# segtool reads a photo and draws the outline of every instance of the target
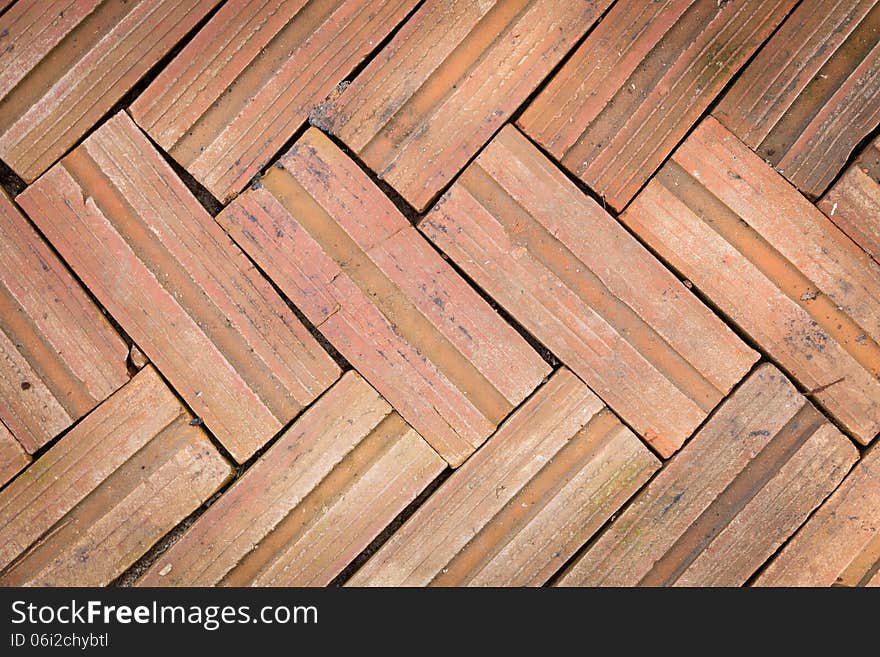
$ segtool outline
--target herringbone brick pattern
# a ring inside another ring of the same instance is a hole
[[[16,0],[0,9],[0,585],[421,586],[855,586],[880,584],[880,516],[875,443],[880,425],[880,6],[876,0],[265,0]]]

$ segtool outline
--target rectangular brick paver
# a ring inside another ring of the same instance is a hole
[[[325,586],[375,538],[447,465],[356,372],[349,372],[288,430],[235,485],[198,520],[147,572],[139,585],[185,586],[230,585]]]
[[[217,0],[133,0],[128,2],[91,0],[61,1],[19,0],[0,19],[0,132],[0,157],[28,182],[33,181],[69,149],[154,65],[217,4]]]
[[[833,222],[880,264],[880,137],[863,151],[854,163],[849,166],[840,178],[821,199],[818,206]]]
[[[454,473],[347,583],[354,586],[448,585],[517,586],[542,584],[659,468],[659,462],[577,377],[563,368],[520,408],[478,452]]]
[[[740,0],[732,3],[715,0],[665,0],[658,2],[619,0],[520,118],[519,125],[567,168],[616,209],[620,211],[651,176],[712,101],[787,14],[795,2],[791,0]]]
[[[4,193],[0,191],[0,346],[0,419],[30,454],[34,452],[93,408],[129,379],[126,367],[126,345],[68,270]]]
[[[279,296],[190,193],[131,120],[123,113],[116,115],[17,199],[72,268],[236,459],[243,462],[337,378],[339,369]]]
[[[761,50],[714,110],[715,117],[810,198],[818,198],[836,176],[857,144],[880,123],[880,3],[875,0],[814,0],[800,5]]]
[[[871,441],[880,429],[880,304],[880,267],[809,202],[723,126],[710,117],[696,129],[622,216],[623,221],[765,349],[864,445]]]
[[[505,323],[429,245],[355,163],[318,131],[311,128],[254,189],[237,198],[217,219],[339,351],[452,466],[459,465],[538,384],[551,369],[510,326]]]
[[[758,358],[756,353],[747,347],[619,224],[573,184],[513,127],[505,127],[419,225],[422,232],[607,402],[666,458],[671,455]]]
[[[416,208],[422,211],[538,85],[599,16],[611,1],[529,0],[451,0],[428,0],[356,79],[331,105],[312,117],[314,124],[338,136],[374,171]]]
[[[108,584],[147,551],[153,544],[215,492],[231,474],[230,467],[211,444],[202,428],[191,425],[192,417],[151,367],[147,367],[70,431],[0,493],[0,585],[98,586]]]
[[[863,585],[880,586],[880,490],[880,451],[875,447],[868,452],[831,496],[772,561],[754,584],[761,586],[830,586],[836,584],[851,586]]]
[[[807,518],[844,477],[859,457],[854,445],[833,426],[772,365],[763,365],[726,401],[689,444],[679,452],[559,581],[559,585],[614,586],[737,586],[743,584]]]
[[[354,0],[317,2],[273,0],[264,3],[236,0],[227,2],[131,106],[132,115],[151,137],[218,198],[225,202],[235,196],[281,148],[306,119],[308,115],[393,28],[416,4],[416,0]]]
[[[13,436],[6,426],[0,423],[0,487],[11,479],[23,468],[30,462],[30,457],[24,450],[20,444]]]

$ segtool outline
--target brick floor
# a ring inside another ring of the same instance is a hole
[[[879,493],[880,361],[880,3],[875,0],[593,0],[130,0],[0,1],[0,585],[153,586],[880,586]]]

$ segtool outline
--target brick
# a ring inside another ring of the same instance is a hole
[[[340,371],[274,290],[185,187],[125,113],[117,114],[17,199],[82,280],[239,463],[243,462],[334,381]]]
[[[646,4],[643,0],[623,0],[617,3],[523,114],[518,124],[569,170],[603,198],[613,208],[621,211],[661,164],[714,99],[796,3],[792,0],[745,0],[728,4],[714,0],[668,0]]]
[[[306,2],[274,0],[264,3],[236,0],[227,2],[133,104],[130,111],[138,124],[164,149],[220,200],[229,201],[259,172],[305,122],[311,109],[320,104],[417,4],[415,0],[359,0]]]
[[[659,467],[659,462],[577,377],[563,367],[513,415],[486,444],[432,494],[413,515],[347,583],[352,586],[542,586]]]
[[[756,586],[809,586],[813,587],[837,585],[854,586],[880,584],[877,573],[880,557],[880,451],[873,447],[853,469],[840,486],[787,544],[755,581]]]
[[[757,359],[757,354],[747,347],[663,266],[595,202],[583,194],[513,127],[508,126],[491,142],[422,221],[419,229],[451,258],[462,270],[581,378],[666,458],[674,452]],[[590,226],[590,240],[582,239],[585,222]]]
[[[880,322],[880,268],[819,211],[732,134],[710,116],[690,136],[620,218],[648,244],[746,332],[810,392],[810,397],[837,418],[863,445],[871,441],[880,428],[880,349],[878,345]]]
[[[563,575],[558,582],[561,586],[737,586],[746,582],[841,481],[858,458],[857,449],[807,401],[778,370],[767,363],[754,372],[683,449],[663,469],[614,522]]]
[[[316,117],[312,123],[337,135],[374,171],[417,209],[422,211],[540,83],[611,2],[604,0],[586,3],[561,0],[524,0],[473,2],[469,0],[428,0],[379,54],[338,98]]]
[[[878,262],[880,262],[880,140],[875,140],[843,174],[820,200],[818,206],[834,223]]]
[[[21,0],[0,17],[0,33],[5,33],[0,51],[0,157],[23,179],[31,183],[83,137],[135,84],[152,67],[217,4],[217,0],[165,0],[118,2],[99,2],[95,0],[44,2],[40,0]]]
[[[0,191],[0,297],[0,419],[30,454],[40,448],[128,381],[125,344],[63,264],[4,193]]]
[[[138,584],[142,586],[322,586],[331,582],[447,465],[359,374],[350,371],[309,409],[146,573]]]
[[[0,422],[0,487],[10,480],[30,462],[30,457],[24,450],[8,429]]]
[[[809,197],[818,198],[838,174],[859,142],[880,123],[880,4],[875,0],[816,0],[799,6],[761,50],[714,110],[714,116]]]
[[[231,469],[211,444],[203,428],[189,424],[193,418],[149,365],[70,431],[0,493],[0,585],[89,586],[106,585],[142,556],[150,547],[214,493],[231,476]]]
[[[493,432],[502,419],[534,389],[551,368],[441,258],[356,165],[324,135],[312,127],[257,184],[234,201],[217,220],[319,330],[383,396],[453,467],[459,464]]]

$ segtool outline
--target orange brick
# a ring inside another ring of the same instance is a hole
[[[420,224],[420,229],[469,275],[474,281],[575,372],[656,449],[666,458],[674,452],[757,359],[757,354],[747,347],[619,224],[579,190],[513,127],[508,126],[494,139]],[[583,240],[584,225],[589,224],[590,240]]]
[[[223,202],[231,199],[252,179],[305,121],[311,109],[323,101],[354,67],[382,41],[416,4],[416,0],[355,0],[314,2],[273,0],[263,3],[235,0],[227,3],[164,70],[131,107],[132,116],[157,143]]]
[[[237,460],[243,462],[337,378],[339,370],[269,284],[193,197],[126,114],[116,115],[18,198],[32,218],[78,275]]]
[[[352,586],[540,586],[558,570],[658,468],[660,463],[575,375],[563,368],[505,422],[494,436],[419,507],[417,511],[347,583]]]
[[[0,487],[11,479],[30,462],[30,458],[18,442],[4,425],[0,422]]]
[[[690,136],[620,218],[766,350],[811,393],[811,397],[831,413],[864,445],[871,441],[880,429],[880,305],[880,268],[817,209],[721,125],[710,116]]]
[[[858,458],[857,449],[832,425],[771,365],[763,365],[725,402],[689,444],[682,449],[558,581],[559,585],[614,586],[736,586],[745,583],[841,481]]]
[[[519,125],[573,173],[605,199],[614,209],[621,210],[656,170],[717,95],[782,20],[795,3],[791,0],[744,0],[730,3],[713,0],[669,0],[647,3],[643,0],[622,0],[617,3],[520,118]]]
[[[312,123],[337,135],[412,205],[422,211],[540,83],[611,2],[572,2],[565,0],[519,0],[474,2],[470,0],[428,0],[333,104],[315,117]]]
[[[216,219],[346,358],[451,465],[458,466],[539,383],[551,368],[453,271],[351,160],[317,130],[311,128],[262,180],[259,189],[247,190]]]
[[[349,372],[293,425],[230,490],[225,493],[146,573],[139,586],[206,586],[210,585],[321,586],[331,582],[447,465],[356,372]]]
[[[0,493],[0,585],[98,586],[108,584],[145,553],[152,545],[214,493],[232,473],[229,466],[215,450],[203,429],[190,424],[192,417],[151,367],[147,367],[70,431]]]
[[[93,408],[128,380],[125,344],[73,277],[4,193],[0,191],[0,301],[0,418],[28,452],[32,453]]]
[[[0,157],[28,182],[33,181],[78,141],[154,65],[217,4],[217,0],[161,0],[128,2],[88,0],[61,3],[36,0],[21,0],[0,17],[0,33],[5,33],[0,50]]]
[[[822,198],[818,206],[833,222],[878,262],[880,262],[880,139],[874,141],[844,173]]]
[[[548,580],[660,466],[659,462],[592,392],[568,370],[562,369],[516,412],[481,449],[454,473],[347,583],[353,586],[462,586],[539,586]]]
[[[715,109],[714,116],[808,196],[818,198],[840,171],[857,144],[880,123],[880,4],[875,0],[816,0],[801,4],[760,51]]]
[[[754,583],[759,586],[830,586],[836,584],[848,586],[880,585],[880,578],[877,574],[880,557],[880,451],[875,447],[856,465],[841,485],[779,553]]]

